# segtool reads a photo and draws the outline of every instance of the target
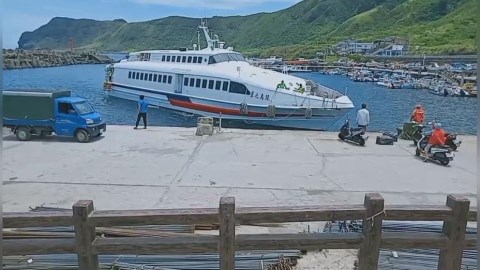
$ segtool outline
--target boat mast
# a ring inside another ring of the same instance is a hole
[[[201,32],[197,31],[197,40],[198,44],[197,42],[198,46],[198,50],[201,50],[200,45],[200,33]]]
[[[206,20],[203,20],[202,19],[200,27],[199,25],[198,28],[202,29],[207,43],[208,49],[209,47],[212,51],[213,50],[216,48],[215,43],[219,41],[218,37],[215,34],[215,38],[213,39],[210,37],[208,28],[206,25]]]
[[[208,28],[206,26],[206,21],[202,19],[200,27],[199,25],[198,28],[202,29],[205,37],[206,38],[207,46],[213,50],[213,42],[209,35],[208,30]]]

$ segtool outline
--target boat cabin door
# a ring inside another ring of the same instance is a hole
[[[182,88],[184,75],[178,74],[176,75],[176,79],[175,90],[174,88],[175,93],[182,93]]]

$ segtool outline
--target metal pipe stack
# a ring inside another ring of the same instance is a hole
[[[131,270],[135,269],[152,270],[214,270],[219,269],[219,254],[212,254],[155,255],[123,255],[119,256],[103,255],[99,256],[100,269],[111,270]],[[265,251],[260,250],[256,251],[242,251],[236,252],[235,262],[237,270],[292,270],[301,256],[301,250],[271,250]],[[141,237],[176,236],[185,234],[194,235],[195,230],[218,230],[218,224],[196,224],[194,225],[159,225],[137,226],[97,227],[96,234],[100,237]],[[77,254],[54,254],[52,255],[3,256],[3,269],[10,270],[24,269],[39,270],[61,270],[78,269]],[[10,239],[41,238],[75,238],[75,232],[73,226],[64,227],[37,227],[4,229],[2,237]],[[41,206],[29,209],[33,212],[52,211],[71,211],[71,209],[66,209],[47,207]]]
[[[192,255],[186,254],[184,255],[127,255],[119,256],[103,255],[99,256],[100,269],[111,270],[131,270],[135,269],[154,270],[215,270],[219,269],[219,254],[198,254]],[[237,252],[235,262],[237,270],[291,270],[301,256],[300,250],[274,250],[270,251],[247,251]],[[57,255],[19,256],[7,256],[3,258],[3,269],[8,270],[26,269],[39,270],[59,270],[78,269],[76,254],[59,254]]]
[[[379,259],[379,270],[409,270],[413,269],[418,270],[437,269],[439,254],[439,249],[401,249],[397,250],[381,249]],[[387,232],[432,232],[441,233],[443,224],[440,222],[419,222],[397,221],[383,221],[382,231]],[[338,221],[326,222],[323,232],[335,233],[362,232],[362,221],[354,220],[348,221]],[[477,250],[464,250],[461,269],[470,270],[477,270]],[[467,226],[466,234],[477,234],[477,228]]]

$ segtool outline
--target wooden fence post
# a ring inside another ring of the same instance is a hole
[[[93,254],[92,253],[92,243],[95,238],[95,227],[90,224],[88,219],[90,215],[93,211],[93,201],[87,200],[81,200],[76,203],[73,207],[73,220],[75,231],[75,238],[78,260],[79,270],[98,270],[99,268],[98,256]]]
[[[438,265],[438,270],[460,270],[463,256],[464,243],[469,210],[470,201],[462,196],[452,195],[448,195],[446,205],[452,209],[452,215],[449,219],[444,221],[443,226],[443,232],[449,239],[446,248],[440,250]]]
[[[384,210],[384,199],[379,193],[366,193],[364,201],[364,205],[366,209],[366,215],[363,221],[362,229],[363,228],[364,241],[359,253],[359,270],[378,270],[378,265],[382,225],[382,220],[385,213]]]
[[[219,214],[219,246],[220,266],[220,270],[235,270],[235,197],[223,197],[220,199]]]

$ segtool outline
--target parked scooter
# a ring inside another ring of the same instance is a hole
[[[359,127],[357,128],[350,128],[349,123],[349,119],[346,119],[344,125],[342,126],[338,135],[339,139],[355,143],[361,146],[364,146],[367,139],[369,138],[366,134],[365,136],[365,131],[364,129]]]
[[[428,142],[428,140],[430,136],[430,134],[424,134],[417,144],[416,153],[415,153],[417,157],[421,157],[429,159],[438,162],[443,165],[447,166],[451,160],[452,162],[454,156],[447,145],[443,146],[435,146],[431,147],[430,151],[432,155],[431,157],[428,157],[427,153],[425,152],[425,148]]]

